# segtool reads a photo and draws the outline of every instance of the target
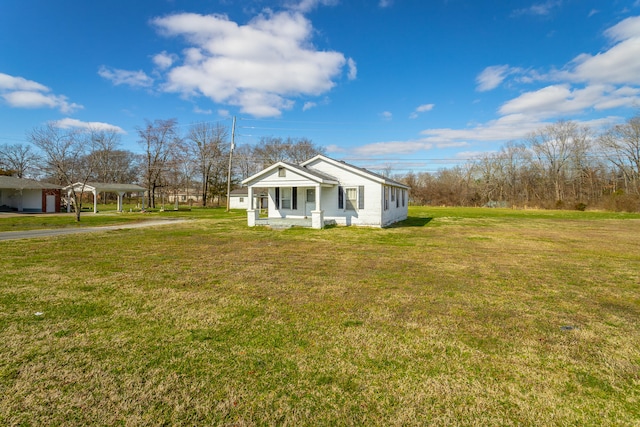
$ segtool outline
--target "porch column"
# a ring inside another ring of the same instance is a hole
[[[125,193],[123,192],[118,192],[117,207],[117,211],[119,212],[123,212],[123,197]]]
[[[67,213],[70,213],[71,211],[71,188],[67,193]]]
[[[322,188],[320,184],[316,185],[315,198],[315,204],[316,209],[311,212],[312,216],[312,228],[317,229],[322,229],[324,226],[324,213],[321,207],[321,190]]]
[[[98,212],[97,205],[97,193],[98,195],[97,189],[95,189],[92,191],[94,198],[94,213],[96,213]]]
[[[247,219],[247,223],[249,227],[254,227],[259,217],[260,209],[254,207],[253,194],[253,190],[252,186],[248,186],[248,195],[249,201],[248,199]]]

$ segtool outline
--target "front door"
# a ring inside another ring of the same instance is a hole
[[[310,215],[312,211],[314,211],[316,207],[315,202],[316,192],[315,188],[310,188],[306,190],[305,216],[309,216]]]

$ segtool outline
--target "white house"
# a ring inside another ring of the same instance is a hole
[[[60,212],[61,186],[53,184],[43,183],[29,179],[25,179],[7,176],[0,176],[0,210],[15,210],[19,212]]]
[[[246,188],[235,189],[230,192],[230,209],[249,209],[248,189]],[[267,193],[264,189],[260,189],[254,188],[253,196],[254,200],[253,205],[255,209],[266,209],[268,204]]]
[[[253,200],[253,188],[264,188],[268,190],[268,217],[266,221],[259,219],[259,211],[254,204],[248,207],[248,225],[253,226],[269,222],[269,219],[311,219],[310,226],[322,229],[327,221],[341,225],[354,225],[384,227],[407,218],[408,208],[408,186],[359,167],[321,155],[317,156],[298,165],[285,162],[279,162],[244,180],[242,184],[248,186],[248,200]]]

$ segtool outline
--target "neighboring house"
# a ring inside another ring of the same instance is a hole
[[[248,195],[248,188],[244,188],[232,190],[230,194],[230,209],[249,209],[250,207]],[[265,189],[254,188],[253,196],[254,200],[253,206],[257,209],[267,209],[268,203],[268,195]]]
[[[169,190],[167,192],[167,198],[170,203],[175,203],[177,197],[178,202],[184,204],[202,204],[202,197],[201,190],[194,188],[185,188],[187,189]]]
[[[244,180],[242,184],[247,186],[249,201],[253,198],[254,189],[258,187],[268,189],[268,219],[311,219],[310,226],[314,228],[323,228],[326,221],[342,225],[354,225],[384,227],[407,218],[408,208],[408,186],[362,168],[321,155],[317,156],[298,165],[285,162],[279,162]],[[258,209],[253,205],[248,208],[248,225],[253,226],[269,222],[260,219]]]
[[[28,212],[48,212],[46,213],[60,212],[61,190],[61,186],[53,184],[43,183],[34,180],[5,176],[0,176],[0,209],[9,211]]]
[[[97,206],[98,194],[103,192],[116,193],[117,195],[117,211],[122,213],[123,207],[123,198],[126,193],[144,193],[146,188],[133,184],[100,183],[89,182],[85,183],[78,182],[74,184],[67,186],[63,189],[67,194],[67,212],[71,212],[71,202],[72,189],[77,193],[89,193],[93,194],[94,213],[98,212]]]

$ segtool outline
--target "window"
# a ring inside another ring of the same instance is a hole
[[[354,211],[356,210],[355,206],[357,206],[357,189],[355,188],[346,188],[345,191],[345,209],[348,210]]]
[[[391,188],[390,187],[391,197],[391,202],[394,202],[395,201],[396,189],[395,187]]]
[[[240,203],[243,203],[244,202],[244,198],[242,197],[240,197],[239,200]]]
[[[404,208],[405,204],[405,198],[406,190],[403,189],[402,192],[402,205]]]
[[[400,204],[400,198],[401,194],[400,194],[402,190],[397,188],[393,190],[397,192],[396,203],[396,208],[399,208]]]
[[[280,189],[281,188],[277,187],[275,189],[275,195],[274,200],[275,208],[276,210],[280,209]]]
[[[291,188],[282,188],[280,194],[281,192],[281,202],[280,204],[282,209],[291,209],[291,201],[292,195]]]
[[[343,210],[349,210],[353,211],[357,210],[364,209],[364,186],[352,187],[346,187],[338,186],[338,209]]]
[[[384,210],[388,210],[389,208],[389,187],[383,187],[384,197]]]
[[[278,176],[281,177],[286,177],[286,169],[281,167],[278,170]]]

